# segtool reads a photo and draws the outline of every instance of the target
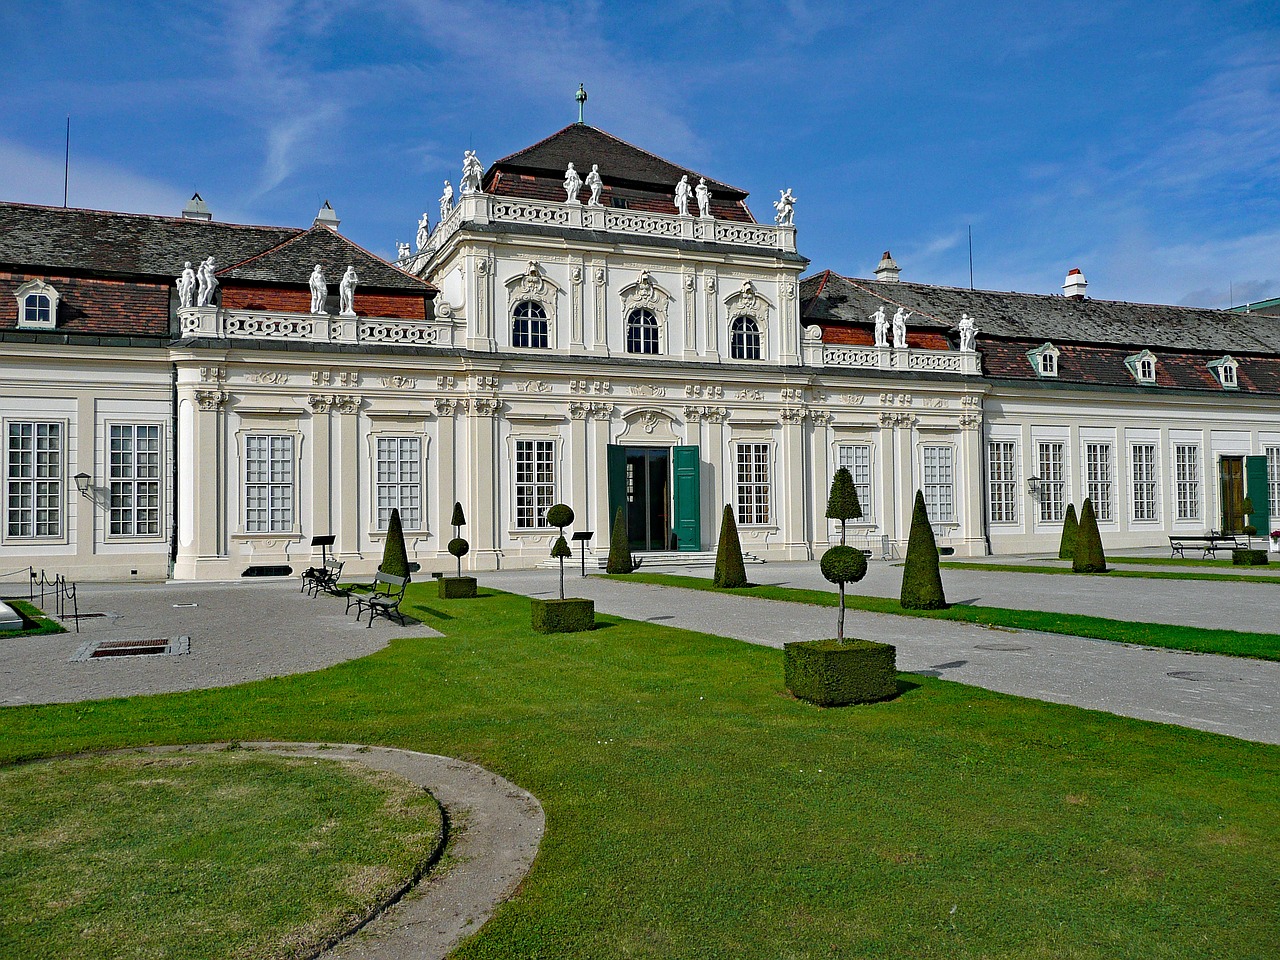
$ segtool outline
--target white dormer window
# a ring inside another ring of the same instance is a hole
[[[51,285],[39,279],[26,282],[15,291],[17,302],[17,326],[21,329],[52,330],[56,327],[59,292]]]
[[[1156,384],[1156,357],[1148,350],[1143,350],[1141,353],[1128,357],[1125,362],[1131,373],[1138,382],[1146,384]]]
[[[1048,342],[1026,354],[1038,376],[1044,378],[1058,378],[1058,370],[1059,350],[1051,343]]]
[[[1219,360],[1211,362],[1207,365],[1214,373],[1223,388],[1228,389],[1238,389],[1238,363],[1228,354]]]

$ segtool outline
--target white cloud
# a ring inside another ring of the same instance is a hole
[[[73,142],[68,187],[68,204],[72,206],[133,212],[178,214],[191,195],[182,189],[99,161],[77,157]],[[64,156],[45,154],[6,140],[0,140],[0,197],[11,201],[60,206],[63,198]]]

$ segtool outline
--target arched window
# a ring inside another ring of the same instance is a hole
[[[757,323],[751,316],[737,316],[732,322],[730,328],[730,345],[731,359],[738,360],[760,360],[762,356],[761,336]]]
[[[657,317],[648,309],[635,309],[627,316],[626,341],[626,349],[628,353],[639,354],[651,354],[655,355],[659,353],[659,333]]]
[[[549,346],[547,317],[544,308],[536,302],[526,300],[517,304],[513,312],[512,345],[516,347],[545,348]]]
[[[52,330],[56,327],[60,299],[58,289],[41,279],[34,279],[21,284],[14,293],[16,300],[18,328]]]

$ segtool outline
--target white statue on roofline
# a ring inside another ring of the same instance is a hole
[[[907,348],[907,331],[906,322],[913,314],[900,306],[896,311],[893,317],[892,324],[894,347],[897,349],[903,349]]]
[[[397,262],[402,263],[408,260],[412,257],[413,253],[412,249],[409,243],[397,242]]]
[[[453,207],[454,191],[450,181],[445,179],[442,194],[439,199],[440,219],[443,222],[449,215],[452,211]]]
[[[603,185],[602,177],[599,172],[597,164],[592,164],[592,167],[585,180],[585,184],[590,191],[590,196],[588,202],[588,206],[601,206],[600,198]]]
[[[422,250],[426,245],[429,239],[430,231],[429,218],[427,212],[424,211],[418,223],[415,237],[417,250]]]
[[[706,183],[705,178],[700,178],[697,186],[694,191],[698,206],[700,218],[711,218],[710,202],[711,195]]]
[[[465,150],[464,157],[461,186],[461,193],[465,195],[481,191],[481,180],[484,172],[474,150]]]
[[[683,175],[675,187],[674,198],[674,202],[679,216],[689,216],[688,206],[692,193],[692,189],[688,182],[688,175]]]
[[[184,268],[176,281],[177,290],[179,295],[179,306],[184,307],[192,307],[197,283],[196,274],[191,265],[191,261],[185,261]]]
[[[875,312],[868,318],[874,321],[874,334],[876,347],[886,348],[890,345],[888,341],[889,323],[885,307],[882,303]]]
[[[775,223],[779,225],[794,226],[794,208],[796,200],[790,188],[780,191],[780,198],[772,204],[776,211]]]
[[[215,257],[210,256],[200,264],[197,273],[197,305],[202,307],[214,305],[215,294],[219,283],[215,275],[216,267]]]
[[[964,312],[957,328],[959,333],[959,348],[961,352],[975,352],[977,327],[975,320]]]
[[[573,163],[569,162],[566,169],[563,182],[563,186],[566,192],[566,203],[576,205],[580,203],[578,196],[583,184],[582,180],[575,168]]]
[[[321,264],[316,264],[310,276],[309,281],[311,296],[311,302],[310,313],[315,314],[324,314],[328,290],[328,286],[323,275],[323,270]]]
[[[344,316],[355,316],[354,303],[355,292],[359,279],[353,266],[348,265],[340,283],[340,313]]]

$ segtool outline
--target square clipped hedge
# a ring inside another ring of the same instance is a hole
[[[477,579],[473,577],[440,577],[438,584],[438,597],[442,599],[473,598],[477,596]]]
[[[1269,561],[1266,550],[1252,549],[1238,549],[1232,551],[1232,561],[1233,565],[1249,566],[1268,565]]]
[[[784,643],[784,669],[786,687],[797,697],[822,706],[840,706],[858,703],[870,703],[890,698],[897,693],[896,649],[891,645],[858,639],[847,640],[843,643],[834,639]]]
[[[533,631],[541,633],[565,633],[589,631],[594,629],[594,601],[589,599],[573,598],[545,600],[534,598],[531,601],[531,622]]]

